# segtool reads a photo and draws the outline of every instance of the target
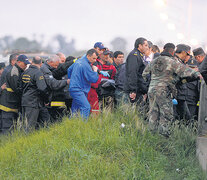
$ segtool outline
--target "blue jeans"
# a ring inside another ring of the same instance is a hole
[[[70,94],[73,99],[72,104],[71,111],[72,109],[72,115],[76,114],[79,110],[80,112],[81,117],[85,118],[83,119],[88,119],[88,118],[90,114],[90,108],[91,110],[90,104],[87,99],[87,94],[81,91],[70,91]]]

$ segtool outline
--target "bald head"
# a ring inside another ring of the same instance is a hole
[[[66,59],[65,55],[63,53],[59,52],[56,54],[60,59],[60,63],[65,63]]]
[[[42,64],[42,60],[41,57],[37,56],[36,56],[34,57],[33,57],[32,61],[32,65],[36,66],[36,67],[40,68]]]
[[[33,57],[32,62],[34,64],[41,64],[42,62],[42,61],[41,57],[37,56],[34,56],[36,57]]]

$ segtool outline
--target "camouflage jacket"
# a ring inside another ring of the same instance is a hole
[[[147,75],[150,74],[151,74],[151,76],[150,89],[154,87],[169,87],[170,89],[174,88],[175,80],[176,82],[177,77],[184,78],[189,78],[199,79],[199,77],[200,73],[195,71],[192,69],[186,66],[178,61],[174,60],[174,59],[167,56],[159,56],[159,57],[152,61],[145,69],[142,75],[145,80],[147,80]]]

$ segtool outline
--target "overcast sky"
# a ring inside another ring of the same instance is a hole
[[[154,43],[160,40],[164,40],[164,43],[170,42],[177,43],[181,42],[188,43],[192,43],[192,39],[194,39],[194,44],[202,44],[207,42],[207,24],[206,20],[207,10],[207,0],[166,0],[164,6],[160,7],[156,4],[156,0],[0,0],[1,4],[0,9],[0,36],[9,35],[16,37],[25,36],[31,39],[34,37],[33,34],[37,34],[36,38],[38,39],[43,33],[47,40],[57,34],[62,34],[66,36],[67,40],[76,39],[76,49],[87,49],[93,46],[94,42],[101,41],[109,48],[111,47],[110,43],[112,39],[119,36],[125,38],[128,42],[127,49],[131,49],[136,38],[141,36],[150,40]],[[164,22],[160,17],[160,13],[164,13],[168,15],[168,19]],[[168,29],[169,23],[173,24],[176,28],[173,30]],[[178,32],[186,37],[182,40],[178,39]]]

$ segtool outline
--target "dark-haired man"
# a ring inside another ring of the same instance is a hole
[[[43,74],[40,68],[42,64],[42,59],[38,56],[37,56],[32,59],[32,63],[27,70],[23,73],[22,78],[22,86],[23,90],[22,97],[23,117],[25,118],[25,123],[26,131],[30,131],[36,127],[38,122],[42,122],[41,123],[50,121],[49,120],[49,114],[47,110],[47,108],[45,108],[45,103],[48,103],[48,94],[46,82],[45,82]]]
[[[199,64],[200,65],[203,61],[205,59],[206,55],[204,51],[200,46],[199,48],[197,48],[193,50],[193,54],[195,58]]]
[[[90,112],[91,108],[87,98],[88,92],[89,92],[91,87],[91,83],[95,83],[97,82],[99,77],[98,74],[98,68],[92,64],[97,61],[96,60],[98,56],[98,54],[95,49],[90,49],[90,50],[86,52],[88,53],[74,63],[73,65],[69,67],[68,72],[68,77],[70,80],[69,90],[70,94],[73,99],[72,106],[72,113],[75,114],[79,110],[81,115],[84,119],[88,119]]]
[[[187,57],[190,56],[190,52],[189,54],[190,50],[190,46],[183,44],[179,44],[175,47],[177,47],[175,53],[175,60],[179,61],[181,63],[185,64],[186,62]]]
[[[152,47],[152,51],[155,55],[155,53],[160,53],[160,50],[158,46],[157,45],[153,45]]]
[[[177,94],[176,98],[178,102],[177,106],[176,107],[176,111],[178,118],[178,119],[182,120],[184,119],[188,121],[192,118],[191,113],[188,106],[187,101],[189,100],[188,95],[190,91],[189,91],[188,87],[190,84],[190,86],[194,84],[190,83],[186,83],[192,81],[195,79],[188,78],[183,79],[179,78],[177,81],[176,87],[177,89]],[[187,61],[190,59],[190,46],[183,44],[178,44],[175,52],[175,56],[174,58],[182,64],[186,66]],[[192,94],[191,94],[192,96],[194,95]],[[196,81],[195,82],[197,85]],[[196,101],[195,104],[197,103]]]
[[[6,75],[6,84],[7,88],[2,92],[0,104],[0,108],[2,111],[2,132],[5,133],[9,131],[12,127],[13,125],[13,121],[15,122],[17,119],[19,110],[21,106],[21,97],[22,93],[21,80],[21,76],[28,64],[30,64],[30,62],[28,60],[27,56],[23,55],[19,55],[17,60],[14,66],[10,69]]]
[[[113,65],[115,66],[116,70],[118,69],[119,65],[123,64],[124,62],[124,53],[120,51],[116,51],[114,52]]]
[[[204,51],[201,47],[194,49],[193,52],[194,56],[198,63],[199,70],[202,75],[205,82],[207,85],[207,57]]]
[[[124,63],[124,53],[120,51],[116,51],[114,54],[114,66],[116,67],[117,73],[116,71],[115,82],[115,87],[116,85],[115,94],[115,104],[117,105],[121,105],[123,103],[128,102],[128,100],[127,96],[126,96],[124,91],[124,87],[126,76],[125,77],[126,71],[126,63]]]
[[[128,56],[126,62],[126,77],[125,90],[126,92],[129,96],[131,102],[133,103],[138,101],[141,102],[142,100],[142,95],[145,95],[147,92],[147,84],[144,80],[142,76],[142,73],[145,68],[145,66],[143,62],[143,54],[147,51],[148,47],[148,43],[146,39],[141,37],[136,40],[134,46],[134,50],[131,51]]]
[[[5,82],[6,75],[8,72],[15,64],[19,55],[18,53],[13,53],[15,54],[11,54],[9,58],[9,65],[5,67],[3,72],[2,73],[1,78],[1,82],[0,86],[2,86]]]

